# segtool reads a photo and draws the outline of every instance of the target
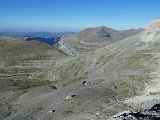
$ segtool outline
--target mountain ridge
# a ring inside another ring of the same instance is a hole
[[[79,54],[81,54],[95,51],[95,50],[105,46],[113,43],[124,38],[131,36],[135,34],[143,31],[143,29],[139,29],[135,30],[134,29],[128,30],[119,31],[109,28],[102,26],[103,27],[89,28],[88,28],[74,35],[64,36],[62,38],[55,46],[62,51],[70,55],[75,56]]]

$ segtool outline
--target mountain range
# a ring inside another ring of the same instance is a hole
[[[160,70],[160,19],[155,19],[149,24],[145,30],[143,29],[118,31],[105,27],[89,28],[76,34],[68,35],[64,35],[60,41],[55,45],[51,46],[42,42],[34,41],[25,41],[18,37],[0,36],[0,60],[1,61],[0,68],[0,119],[9,120],[89,120],[142,120],[156,120],[160,119],[159,105],[160,101],[160,78],[159,74]]]
[[[14,36],[27,37],[36,37],[47,38],[56,37],[60,37],[66,34],[74,34],[74,32],[52,32],[41,31],[37,32],[0,32],[0,35],[10,35]]]

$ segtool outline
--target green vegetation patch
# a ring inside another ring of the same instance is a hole
[[[153,75],[152,73],[156,70],[158,63],[158,59],[154,58],[154,54],[153,53],[157,50],[153,50],[152,48],[148,49],[138,51],[126,58],[126,62],[124,67],[123,69],[127,70],[129,72],[126,72],[126,77],[130,83],[131,83],[135,90],[140,92],[144,90],[147,83],[148,85],[152,80],[153,79]]]
[[[86,79],[89,77],[90,73],[88,71],[86,72],[85,72],[82,74],[78,76],[78,75],[73,79],[76,81],[78,81]]]
[[[46,60],[50,57],[52,56],[50,55],[46,55],[48,54],[44,55],[36,55],[31,57],[25,58],[23,59],[22,57],[21,61],[25,61],[36,60]]]
[[[35,87],[44,86],[50,84],[50,82],[46,82],[45,80],[45,82],[35,81],[21,81],[20,86],[24,88],[25,89],[27,89]]]
[[[113,55],[107,54],[102,54],[97,60],[95,64],[96,65],[104,65],[108,62],[113,58]]]
[[[153,57],[154,56],[150,53],[136,53],[138,54],[134,54],[128,57],[128,65],[138,67],[143,67],[143,66],[142,62],[149,59]]]
[[[31,79],[45,81],[49,81],[51,77],[52,80],[53,76],[52,76],[55,71],[55,67],[53,67],[55,66],[51,67],[47,69],[41,69],[33,73],[35,74],[32,74],[32,78]]]
[[[84,61],[80,60],[81,59],[76,59],[76,60],[69,62],[65,64],[64,65],[57,68],[56,71],[58,73],[59,77],[60,80],[64,80],[68,78],[72,78],[70,77],[74,78],[72,77],[77,77],[77,75],[78,75],[81,70],[82,72],[82,70],[84,66]],[[87,76],[85,74],[88,74],[86,73],[80,77],[82,78],[82,76]]]
[[[106,81],[103,79],[98,79],[94,80],[91,84],[94,85],[92,86],[102,84],[102,82]]]
[[[109,89],[114,91],[118,94],[117,95],[116,97],[122,99],[123,99],[127,98],[136,94],[134,91],[135,91],[135,89],[133,85],[131,83],[127,82],[114,82],[109,84],[108,83],[107,88],[109,88]]]
[[[149,83],[150,82],[151,82],[152,77],[149,76],[149,72],[148,74],[140,75],[135,75],[137,74],[133,75],[133,74],[128,76],[128,79],[133,82],[136,87],[137,85],[137,87],[140,91],[144,90],[145,86],[145,84]]]
[[[35,41],[23,42],[16,41],[12,42],[0,42],[0,60],[5,63],[5,64],[10,66],[11,65],[16,65],[17,61],[20,62],[18,61],[29,60],[38,60],[49,56],[45,53],[47,53],[47,51],[52,49],[52,47],[48,45]]]

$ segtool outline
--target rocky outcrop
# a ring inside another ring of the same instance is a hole
[[[152,20],[148,26],[145,31],[141,36],[141,39],[145,42],[150,42],[155,43],[160,42],[160,19],[155,19],[153,20]]]
[[[146,30],[147,33],[150,34],[160,34],[160,19],[154,19],[149,25],[147,29]]]
[[[141,111],[136,111],[135,113],[135,111],[123,113],[123,114],[118,116],[112,119],[115,120],[143,120],[141,119],[146,120],[160,120],[160,104],[157,104],[155,105],[150,109],[148,109]]]
[[[77,54],[73,48],[71,43],[67,41],[65,42],[63,39],[63,37],[60,42],[59,42],[57,46],[59,46],[57,48],[61,51],[67,54],[72,56],[76,56]]]

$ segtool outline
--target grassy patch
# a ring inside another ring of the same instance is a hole
[[[133,74],[135,75],[131,74],[133,75],[128,75],[128,78],[131,83],[132,83],[135,88],[136,89],[142,91],[143,91],[147,82],[148,84],[151,80],[153,78],[149,76],[149,72],[148,74],[141,74],[143,75],[139,74]]]
[[[48,81],[50,76],[49,75],[50,72],[52,72],[52,69],[48,69],[44,70],[40,70],[36,72],[32,75],[32,79],[37,80],[42,80],[45,81],[43,80]]]
[[[149,53],[148,54],[146,53],[137,53],[139,54],[134,54],[128,57],[128,65],[138,67],[143,68],[143,64],[141,64],[143,61],[148,59],[152,58],[153,55]]]
[[[130,75],[129,74],[128,79],[135,80],[135,75]]]
[[[108,88],[111,90],[115,91],[117,94],[117,98],[124,99],[134,95],[136,93],[132,92],[134,91],[134,86],[131,86],[133,85],[127,82],[115,82],[113,83],[109,83],[111,84],[107,85],[107,89]]]
[[[88,70],[87,72],[85,72],[81,75],[74,78],[75,81],[78,81],[83,80],[87,78],[88,78],[89,74]]]
[[[69,77],[66,70],[61,67],[60,67],[56,69],[57,73],[58,73],[59,77],[60,80],[64,80],[68,78]]]
[[[21,82],[21,83],[20,87],[21,86],[25,89],[29,89],[30,88],[43,86],[47,85],[51,82],[44,82],[34,81],[36,82],[30,81],[25,81]]]
[[[127,58],[128,62],[126,65],[128,68],[129,66],[131,70],[132,69],[133,73],[132,71],[133,74],[128,75],[128,79],[141,91],[144,90],[145,86],[145,84],[150,82],[153,79],[149,76],[151,76],[151,72],[152,73],[155,71],[157,62],[156,59],[153,58],[152,50],[148,49],[149,50],[141,50],[131,55]]]
[[[104,65],[113,58],[113,55],[104,54],[100,56],[97,60],[95,64],[96,65]]]
[[[52,56],[50,55],[36,55],[34,56],[22,59],[21,60],[21,61],[25,61],[36,60],[46,60],[50,57]]]
[[[46,57],[47,50],[51,50],[52,48],[51,46],[35,41],[26,42],[22,41],[24,42],[19,42],[13,41],[15,42],[0,42],[0,55],[1,55],[0,57],[1,61],[5,63],[7,65],[16,65],[17,61],[21,61],[29,59],[29,60],[33,60],[38,59],[38,60],[44,58],[45,55]]]
[[[0,73],[3,74],[12,74],[25,73],[31,73],[39,69],[35,68],[23,68],[15,67],[13,68],[0,68]]]
[[[106,80],[101,79],[97,79],[96,81],[95,79],[92,83],[92,85],[96,85],[100,84]]]
[[[77,77],[80,71],[83,69],[84,65],[84,61],[81,61],[80,59],[76,59],[78,60],[72,61],[71,62],[64,64],[66,65],[61,66],[56,70],[59,76],[60,81],[61,80],[64,80],[68,78],[75,77]],[[82,76],[87,76],[85,74],[88,74],[86,73],[83,75],[78,79],[82,79],[83,77]]]

